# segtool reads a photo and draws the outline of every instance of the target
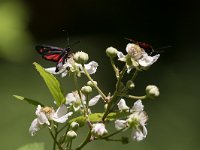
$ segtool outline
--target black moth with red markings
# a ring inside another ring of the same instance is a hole
[[[155,51],[151,45],[145,42],[142,42],[127,38],[125,38],[125,39],[130,41],[134,43],[135,44],[136,44],[145,50],[146,53],[150,55],[154,55],[159,52]]]
[[[36,46],[36,49],[38,53],[42,55],[43,58],[49,61],[57,62],[56,67],[55,73],[56,72],[58,72],[65,62],[68,57],[69,59],[69,55],[71,50],[68,46],[68,48],[63,48],[51,46],[45,45],[40,45]]]

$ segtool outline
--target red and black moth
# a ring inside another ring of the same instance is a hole
[[[43,58],[49,61],[52,61],[57,63],[56,66],[55,72],[58,72],[65,62],[67,58],[69,58],[70,51],[71,51],[70,47],[66,48],[54,47],[55,46],[43,45],[40,45],[36,46],[36,49],[38,53],[42,55]]]
[[[154,55],[156,52],[151,45],[145,42],[142,42],[127,38],[125,38],[125,39],[130,41],[134,43],[135,44],[136,44],[145,50],[146,53],[150,55]]]

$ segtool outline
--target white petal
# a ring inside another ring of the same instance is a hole
[[[141,100],[137,100],[134,104],[131,110],[133,111],[137,111],[137,112],[145,110],[144,109],[144,105],[143,105]]]
[[[122,52],[118,51],[117,56],[118,56],[118,60],[126,62],[124,61],[126,61],[126,57]]]
[[[60,123],[65,123],[68,119],[73,113],[74,112],[70,112],[66,114],[57,118],[55,117],[54,116],[53,120]]]
[[[118,105],[118,107],[120,111],[127,110],[130,108],[126,105],[126,103],[124,99],[120,99],[120,100],[117,105]]]
[[[58,74],[56,71],[55,73],[56,67],[51,67],[49,68],[45,68],[46,71],[52,74]]]
[[[67,118],[73,114],[74,113],[70,112],[68,114],[68,110],[67,106],[65,106],[64,104],[60,106],[54,114],[52,118],[53,120],[57,122],[62,123],[67,122],[65,121],[69,119]]]
[[[68,93],[66,96],[66,104],[69,104],[76,101],[77,99],[77,98],[74,92],[72,93]]]
[[[89,63],[84,65],[86,69],[89,74],[94,74],[96,72],[98,65],[98,63],[94,61],[92,61]]]
[[[132,139],[138,141],[138,142],[143,140],[145,137],[146,139],[146,137],[141,130],[137,129],[138,130],[133,130],[132,135]]]
[[[138,60],[138,63],[143,67],[148,67],[152,65],[153,63],[157,61],[157,60],[160,56],[160,54],[158,54],[154,56],[147,56],[149,55],[145,52],[144,51],[143,56],[142,58]]]
[[[47,116],[44,114],[46,113],[40,112],[38,116],[38,120],[39,124],[41,124],[42,125],[46,123],[48,125],[50,125],[50,121],[49,123]]]
[[[98,136],[102,136],[108,133],[108,131],[106,129],[104,124],[102,123],[97,123],[92,125],[92,129],[91,132],[96,135]]]
[[[96,105],[96,104],[99,100],[101,97],[101,95],[98,95],[94,97],[89,101],[89,106],[93,106]]]
[[[41,128],[37,118],[33,120],[29,129],[29,133],[30,132],[32,136],[34,136],[36,132],[40,130],[40,128]]]
[[[115,123],[115,128],[118,130],[120,130],[126,127],[127,127],[127,121],[125,120],[116,120]]]

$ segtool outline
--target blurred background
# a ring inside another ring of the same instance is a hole
[[[199,88],[200,78],[199,66],[200,44],[199,31],[200,21],[200,5],[196,2],[177,2],[173,0],[160,1],[158,0],[95,0],[59,0],[55,1],[51,0],[0,0],[0,102],[1,112],[0,135],[0,149],[5,150],[14,150],[25,144],[36,142],[45,142],[45,149],[51,149],[52,142],[47,130],[42,130],[36,136],[31,137],[28,131],[31,122],[34,118],[35,108],[27,103],[15,100],[11,95],[16,94],[38,100],[46,104],[52,103],[52,98],[43,81],[33,67],[32,63],[36,61],[46,68],[56,64],[44,60],[37,54],[34,48],[36,44],[46,44],[63,47],[67,47],[67,36],[66,32],[62,32],[63,29],[67,31],[69,35],[70,43],[80,41],[80,43],[72,47],[73,51],[83,50],[89,54],[91,60],[96,60],[99,64],[98,72],[93,76],[98,82],[100,86],[106,93],[113,90],[115,81],[113,77],[113,73],[108,59],[105,54],[105,49],[110,46],[116,47],[119,50],[124,51],[127,41],[123,38],[127,37],[140,41],[145,41],[152,44],[155,49],[165,46],[171,46],[171,48],[165,49],[158,62],[153,65],[150,70],[140,73],[136,81],[136,86],[135,95],[142,95],[147,84],[154,84],[160,87],[161,96],[155,100],[150,100],[144,101],[145,109],[149,116],[148,127],[148,134],[147,139],[141,142],[131,142],[125,146],[120,143],[114,142],[95,141],[87,145],[84,149],[93,150],[107,149],[164,150],[195,150],[199,149],[200,129],[199,111],[200,99]],[[68,92],[73,88],[70,80],[58,78],[61,80],[64,87]],[[78,133],[81,138],[86,134],[84,129]],[[130,132],[126,132],[127,136],[130,136]]]

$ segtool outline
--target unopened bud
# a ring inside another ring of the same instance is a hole
[[[88,94],[92,92],[92,88],[89,86],[84,86],[81,88],[81,92],[84,94]]]
[[[126,86],[128,89],[132,89],[136,86],[135,85],[132,80],[128,80],[130,81],[127,81]]]
[[[146,93],[149,98],[154,98],[159,96],[160,94],[158,87],[154,85],[148,85],[146,88]]]
[[[78,52],[74,54],[74,58],[75,62],[80,64],[84,64],[88,61],[89,57],[87,53],[81,51],[79,52]]]
[[[75,131],[71,130],[67,132],[67,136],[68,138],[73,139],[77,137],[77,135]]]
[[[79,125],[77,122],[72,122],[70,125],[71,129],[75,130],[76,131],[78,129]]]
[[[94,86],[94,84],[97,85],[97,82],[96,81],[93,81],[93,82],[92,81],[89,81],[87,83],[88,86],[91,86],[91,87]],[[93,83],[95,83],[93,84]]]
[[[118,52],[117,49],[112,47],[108,47],[106,50],[106,53],[108,57],[112,58],[116,57]]]

